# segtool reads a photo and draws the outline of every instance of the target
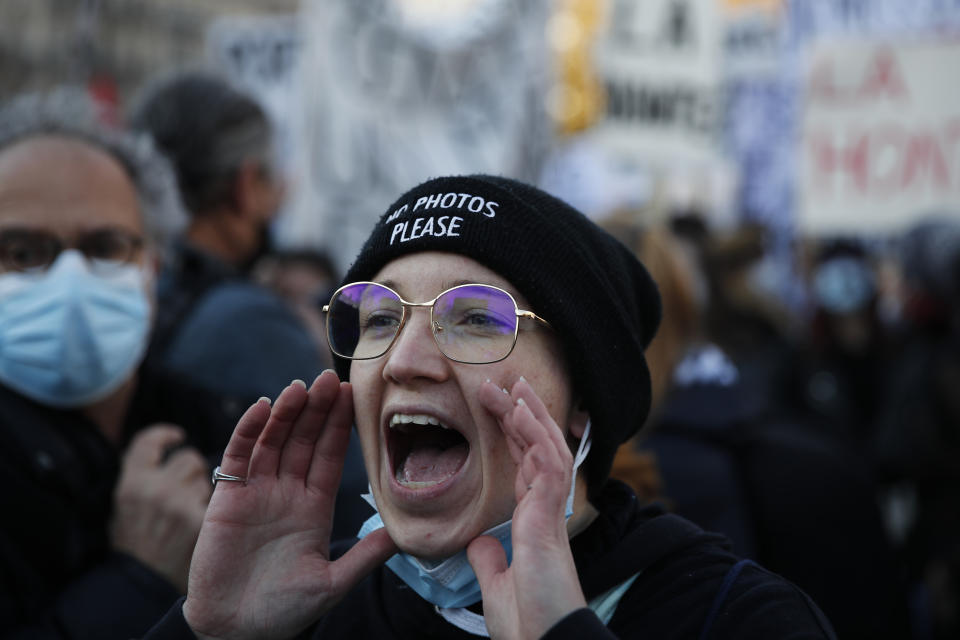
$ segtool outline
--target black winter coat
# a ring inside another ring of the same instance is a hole
[[[125,640],[144,633],[179,597],[172,585],[132,557],[109,550],[107,533],[120,459],[119,448],[107,441],[92,423],[76,411],[61,411],[42,406],[0,385],[0,601],[0,638]],[[193,445],[217,460],[242,406],[181,387],[170,380],[143,373],[128,416],[126,436],[153,422],[172,422],[185,428]]]
[[[742,561],[729,552],[725,538],[705,532],[682,518],[665,514],[659,506],[642,508],[627,486],[611,480],[604,489],[596,505],[601,515],[571,543],[585,598],[592,603],[625,581],[637,576],[616,604],[606,626],[590,607],[575,611],[555,625],[545,636],[549,640],[595,638],[681,639],[708,638],[716,640],[830,639],[835,637],[828,621],[810,599],[796,586],[748,561]],[[357,586],[304,637],[314,638],[443,639],[474,640],[478,637],[453,626],[383,565]],[[178,605],[147,635],[145,640],[188,640],[193,638]]]

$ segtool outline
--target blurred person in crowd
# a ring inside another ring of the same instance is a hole
[[[747,387],[756,389],[777,402],[786,402],[784,391],[792,381],[792,369],[796,355],[794,340],[795,323],[791,314],[773,292],[767,268],[771,263],[768,254],[768,232],[759,224],[747,223],[733,229],[711,229],[703,212],[684,212],[671,218],[670,225],[676,235],[693,247],[696,265],[702,278],[705,304],[700,309],[703,335],[723,351],[734,364]]]
[[[82,92],[63,89],[47,95],[23,95],[0,108],[0,485],[0,635],[4,638],[90,638],[123,640],[145,632],[153,620],[185,591],[189,561],[209,497],[209,467],[202,454],[214,456],[233,426],[224,417],[218,401],[141,367],[154,312],[153,286],[157,257],[170,230],[182,217],[170,168],[147,141],[98,126],[96,110]]]
[[[183,375],[198,385],[244,401],[264,395],[274,396],[293,379],[313,379],[324,363],[308,331],[281,297],[250,281],[247,270],[268,250],[269,225],[282,201],[285,186],[275,167],[271,124],[258,103],[217,76],[194,71],[160,77],[144,89],[131,109],[130,127],[148,133],[171,162],[189,218],[188,226],[174,244],[173,256],[163,268],[158,283],[158,317],[148,359],[164,369]]]
[[[742,377],[740,368],[724,349],[708,337],[704,319],[704,277],[687,246],[666,229],[645,229],[625,214],[603,223],[615,236],[629,242],[658,284],[663,302],[663,327],[647,351],[655,391],[649,429],[632,444],[618,450],[612,475],[632,481],[636,456],[651,457],[659,475],[660,498],[675,512],[710,530],[729,536],[735,552],[756,561],[800,585],[823,609],[842,638],[901,639],[908,633],[907,602],[874,498],[873,478],[855,453],[813,429],[802,416],[786,412],[767,392],[767,385],[758,387]]]
[[[904,557],[915,589],[915,607],[928,614],[932,624],[925,638],[956,638],[960,632],[960,392],[960,227],[955,214],[927,220],[910,229],[900,240],[900,252],[907,291],[903,309],[904,345],[899,356],[890,363],[888,384],[881,394],[873,453],[883,481],[899,503],[897,511],[908,515],[900,525]]]
[[[880,318],[878,278],[874,259],[860,241],[849,239],[836,239],[820,243],[809,280],[814,311],[809,334],[797,376],[797,401],[816,415],[825,428],[850,442],[869,459],[872,439],[884,385],[890,374],[889,364],[896,346]]]
[[[323,306],[329,299],[340,279],[339,272],[329,255],[321,250],[307,249],[296,249],[292,250],[272,250],[257,261],[252,270],[252,276],[255,282],[274,291],[290,304],[313,336],[322,354],[326,355],[327,349],[325,334],[325,325],[321,310]]]
[[[696,267],[694,249],[664,228],[646,228],[636,221],[636,212],[620,211],[601,223],[602,227],[636,253],[653,277],[661,296],[664,318],[655,337],[646,350],[646,357],[650,365],[652,396],[651,420],[655,418],[659,405],[673,384],[673,371],[675,364],[681,361],[692,344],[703,337],[699,309],[704,304],[705,286]],[[614,463],[612,475],[630,485],[643,501],[663,501],[672,506],[669,498],[663,495],[663,479],[656,454],[652,450],[630,446],[619,447]],[[739,536],[731,536],[732,528],[727,528],[726,534],[736,540]],[[743,548],[736,549],[743,556]]]
[[[728,552],[722,539],[656,507],[642,506],[624,484],[607,479],[616,448],[642,426],[650,403],[650,380],[643,353],[659,322],[660,299],[648,273],[632,253],[574,209],[534,187],[499,176],[433,178],[401,196],[383,215],[327,307],[328,337],[340,376],[326,371],[308,388],[291,384],[272,405],[258,401],[240,421],[228,446],[193,561],[187,598],[154,628],[147,638],[469,638],[488,635],[495,638],[833,638],[829,623],[805,594],[785,580]],[[358,540],[330,546],[328,525],[339,472],[329,461],[342,458],[352,421],[360,435],[376,512],[362,527]]]
[[[130,127],[148,133],[171,162],[189,218],[185,231],[174,243],[172,258],[165,263],[158,280],[157,326],[146,358],[151,365],[189,380],[193,384],[222,395],[229,406],[244,407],[260,396],[273,397],[293,379],[311,380],[329,364],[325,344],[322,348],[291,305],[280,296],[251,280],[249,271],[259,258],[269,252],[269,226],[280,205],[285,188],[274,162],[272,126],[258,102],[215,75],[199,72],[181,72],[159,78],[145,88],[131,109]],[[352,438],[336,523],[337,534],[352,534],[370,511],[359,497],[367,485],[360,459],[359,443]]]
[[[252,276],[256,282],[276,292],[289,303],[312,334],[322,355],[326,366],[332,366],[332,358],[327,344],[325,320],[322,313],[322,307],[330,298],[340,280],[339,272],[329,255],[322,251],[309,249],[274,250],[261,257],[252,269]],[[332,538],[337,539],[353,536],[361,524],[371,513],[368,505],[359,498],[367,490],[366,475],[363,471],[363,460],[358,441],[352,437],[344,462],[344,468],[353,472],[344,474],[335,507],[336,518]]]

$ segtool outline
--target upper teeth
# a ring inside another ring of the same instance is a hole
[[[448,427],[432,416],[421,414],[405,414],[397,413],[392,416],[390,422],[390,428],[403,424],[435,425],[447,429]]]

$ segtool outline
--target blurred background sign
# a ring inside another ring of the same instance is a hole
[[[715,221],[751,219],[774,229],[786,248],[798,231],[883,233],[908,225],[927,208],[957,208],[957,193],[942,186],[958,184],[951,115],[960,113],[949,74],[955,69],[954,44],[937,42],[960,31],[960,0],[280,0],[0,0],[0,95],[67,82],[84,85],[106,106],[119,110],[150,77],[170,69],[209,65],[257,95],[277,122],[282,166],[292,171],[290,198],[275,230],[282,246],[331,247],[340,266],[347,264],[372,221],[395,196],[427,176],[453,172],[493,171],[537,182],[598,218],[616,209],[698,210]],[[863,74],[873,46],[893,51],[911,101],[835,99],[848,74]],[[901,192],[893,193],[892,165],[899,163]]]
[[[805,94],[798,151],[800,159],[799,222],[803,230],[814,233],[876,233],[901,230],[933,211],[960,211],[960,84],[954,81],[960,62],[960,41],[891,43],[836,41],[819,44],[812,49],[805,79]]]
[[[606,109],[596,128],[596,136],[600,143],[623,154],[642,157],[649,161],[710,162],[719,156],[719,130],[722,112],[721,97],[723,41],[716,0],[615,0],[610,6],[608,30],[598,44],[595,60],[606,89]]]
[[[291,15],[236,15],[219,17],[212,22],[207,35],[208,57],[213,63],[220,66],[233,77],[251,84],[273,85],[280,83],[288,84],[292,74],[298,46],[298,35],[295,17]]]
[[[779,52],[783,12],[782,0],[724,0],[722,13],[724,34],[724,57],[723,70],[727,80],[745,78],[767,78],[775,76],[780,70],[781,61]]]
[[[294,104],[297,64],[300,53],[300,33],[295,14],[248,14],[219,16],[212,20],[206,34],[206,59],[233,82],[256,97],[271,118],[274,132],[278,166],[286,174],[292,172],[291,161],[295,144],[290,117],[296,112]]]
[[[302,4],[301,23],[306,33],[300,70],[302,118],[294,123],[303,156],[294,163],[300,170],[291,209],[280,234],[306,244],[323,244],[345,265],[354,256],[374,221],[400,193],[430,176],[478,172],[495,173],[535,181],[553,135],[544,100],[550,75],[544,28],[551,4],[546,0],[315,0]]]
[[[547,165],[540,184],[597,220],[617,212],[632,211],[639,221],[649,224],[667,217],[673,212],[696,210],[721,224],[731,215],[738,179],[737,168],[730,162],[722,147],[725,25],[717,0],[606,0],[600,29],[580,28],[595,38],[588,58],[601,90],[601,109],[576,138],[562,140]],[[556,48],[558,38],[551,39]]]

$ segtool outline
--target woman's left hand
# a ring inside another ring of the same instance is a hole
[[[512,563],[508,565],[504,549],[494,537],[478,536],[467,548],[468,558],[477,576],[483,596],[484,617],[491,637],[516,639],[539,638],[566,615],[586,605],[573,560],[566,526],[565,507],[571,483],[573,459],[562,432],[530,385],[521,378],[507,394],[489,381],[480,390],[480,400],[502,426],[512,458],[517,465],[515,488],[517,505],[512,520]]]

